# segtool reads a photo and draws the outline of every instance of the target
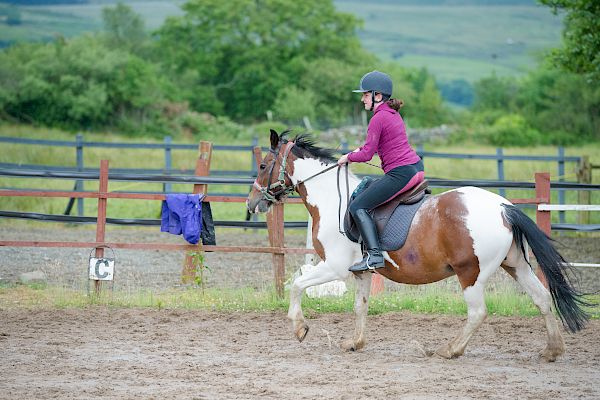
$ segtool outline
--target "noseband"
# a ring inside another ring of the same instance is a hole
[[[286,170],[286,164],[289,153],[295,142],[287,142],[282,159],[279,172],[278,179],[275,183],[271,183],[271,178],[273,175],[273,170],[276,162],[274,161],[269,172],[268,186],[266,187],[261,186],[255,178],[253,186],[260,191],[265,200],[275,203],[279,202],[281,198],[283,198],[291,193],[295,190],[296,185],[287,185],[285,181],[286,176],[291,180]],[[279,154],[279,146],[276,150],[270,148],[270,152],[273,153],[276,160]]]

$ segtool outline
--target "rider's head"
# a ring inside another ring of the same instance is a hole
[[[390,100],[393,90],[393,83],[389,75],[379,71],[374,70],[364,75],[361,79],[359,85],[359,89],[352,92],[363,93],[361,101],[365,104],[365,108],[372,111],[379,104]],[[402,106],[402,101],[394,100],[392,105],[399,105],[398,109],[390,104],[393,108],[397,110]]]

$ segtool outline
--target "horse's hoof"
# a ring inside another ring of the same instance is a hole
[[[357,347],[353,339],[345,339],[347,340],[343,340],[340,345],[341,349],[345,350],[346,351],[356,351],[357,349]]]
[[[364,347],[365,343],[364,341],[355,342],[353,339],[346,339],[341,342],[340,347],[342,350],[349,351],[356,351],[360,350]]]
[[[447,359],[451,359],[456,357],[458,355],[456,355],[452,352],[450,350],[449,346],[445,345],[438,348],[435,352],[435,354],[443,358]]]
[[[305,338],[309,330],[309,326],[303,323],[296,331],[295,334],[300,343],[301,342],[302,342]]]
[[[557,357],[561,355],[563,352],[558,349],[551,349],[547,347],[539,354],[548,362],[552,362],[556,361]]]

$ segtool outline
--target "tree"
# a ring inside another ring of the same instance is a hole
[[[104,29],[111,45],[126,48],[130,50],[134,50],[140,46],[147,37],[144,26],[144,22],[140,15],[136,13],[128,6],[120,2],[114,8],[108,7],[103,8],[102,15],[104,25]]]
[[[568,12],[564,20],[563,41],[563,47],[552,51],[550,57],[556,65],[568,71],[585,75],[589,81],[597,84],[600,80],[600,2],[596,0],[540,0],[540,2],[553,8],[553,12],[564,11]]]
[[[0,52],[0,108],[10,118],[31,123],[75,129],[115,126],[142,134],[146,125],[156,133],[157,121],[162,118],[160,105],[168,100],[169,86],[160,75],[158,67],[122,49],[108,49],[103,41],[94,36],[84,36],[74,39],[44,44],[21,44]]]
[[[507,77],[503,78],[494,74],[476,82],[474,86],[474,103],[473,108],[475,111],[492,110],[497,110],[512,111],[515,97],[519,90],[518,84],[514,78]]]
[[[337,12],[331,0],[231,0],[224,2],[220,0],[191,0],[182,6],[185,13],[182,17],[169,17],[157,33],[160,54],[170,76],[175,78],[185,75],[187,88],[199,88],[198,94],[188,90],[190,104],[198,111],[212,111],[220,109],[228,116],[248,120],[263,117],[283,89],[292,86],[307,90],[311,87],[299,81],[311,63],[324,57],[352,65],[358,63],[364,55],[355,31],[360,24],[353,15]]]

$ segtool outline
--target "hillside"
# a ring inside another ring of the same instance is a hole
[[[499,75],[517,75],[534,66],[538,55],[545,50],[560,44],[561,18],[552,14],[549,8],[539,5],[533,0],[417,0],[367,2],[356,0],[335,0],[338,10],[355,14],[364,20],[364,26],[359,35],[365,47],[384,59],[395,60],[405,66],[425,67],[435,74],[441,85],[463,80],[471,83],[492,73]],[[71,0],[71,4],[53,0],[13,0],[12,3],[47,3],[39,5],[14,5],[11,9],[19,12],[19,23],[8,24],[6,18],[0,18],[0,46],[6,46],[18,41],[49,41],[61,35],[68,37],[102,29],[101,14],[102,8],[116,4],[113,0],[91,0],[87,3]],[[182,1],[129,0],[125,2],[144,18],[147,28],[151,30],[159,27],[167,16],[181,14],[179,7]],[[6,14],[9,6],[0,3],[0,16]]]

